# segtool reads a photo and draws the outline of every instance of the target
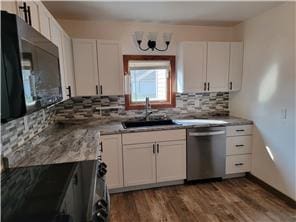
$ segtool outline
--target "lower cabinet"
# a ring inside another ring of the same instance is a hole
[[[157,156],[156,154],[157,164],[157,182],[161,182],[177,180],[184,179],[186,178],[186,141],[182,140],[181,141],[177,141],[161,142],[157,144],[159,147],[157,150]]]
[[[107,165],[107,184],[109,189],[118,188],[123,187],[123,176],[122,155],[122,151],[121,134],[117,134],[113,135],[107,135],[101,136],[102,150],[103,150],[102,155],[102,159]]]
[[[124,172],[124,186],[131,186],[147,184],[156,183],[156,170],[155,147],[155,143],[148,143],[144,144],[125,145],[123,146]]]
[[[179,140],[181,141],[176,141],[158,142],[141,144],[123,145],[124,173],[124,186],[132,186],[156,183],[177,180],[181,180],[186,178],[186,140]]]

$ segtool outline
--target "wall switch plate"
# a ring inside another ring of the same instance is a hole
[[[281,119],[287,119],[287,108],[282,108],[281,111]]]

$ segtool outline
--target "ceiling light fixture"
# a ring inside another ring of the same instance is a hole
[[[145,48],[142,48],[141,46],[141,42],[142,44],[144,32],[138,31],[139,32],[135,32],[135,37],[138,44],[140,50],[145,51],[149,50],[150,48],[153,52],[154,50],[161,51],[165,51],[167,50],[171,40],[172,34],[173,33],[164,33],[163,35],[163,39],[166,45],[167,46],[163,49],[160,49],[156,47],[157,33],[155,32],[149,32],[147,36],[148,40],[147,45],[149,47]]]

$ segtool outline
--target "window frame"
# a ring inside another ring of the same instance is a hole
[[[172,108],[176,107],[176,75],[175,71],[176,69],[175,56],[169,55],[160,55],[162,56],[154,55],[123,55],[124,76],[125,75],[129,75],[129,62],[130,60],[135,61],[135,60],[142,61],[149,60],[149,61],[153,60],[158,61],[169,61],[170,63],[170,71],[168,80],[167,85],[167,96],[168,100],[166,101],[150,101],[151,108],[159,109],[160,108]],[[131,93],[127,94],[125,94],[125,106],[126,110],[141,109],[145,108],[145,102],[131,102]]]

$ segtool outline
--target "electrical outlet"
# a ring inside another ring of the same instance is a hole
[[[200,100],[198,99],[196,100],[195,101],[195,107],[198,108],[200,107]]]
[[[281,111],[281,119],[287,119],[287,108],[282,108]]]

